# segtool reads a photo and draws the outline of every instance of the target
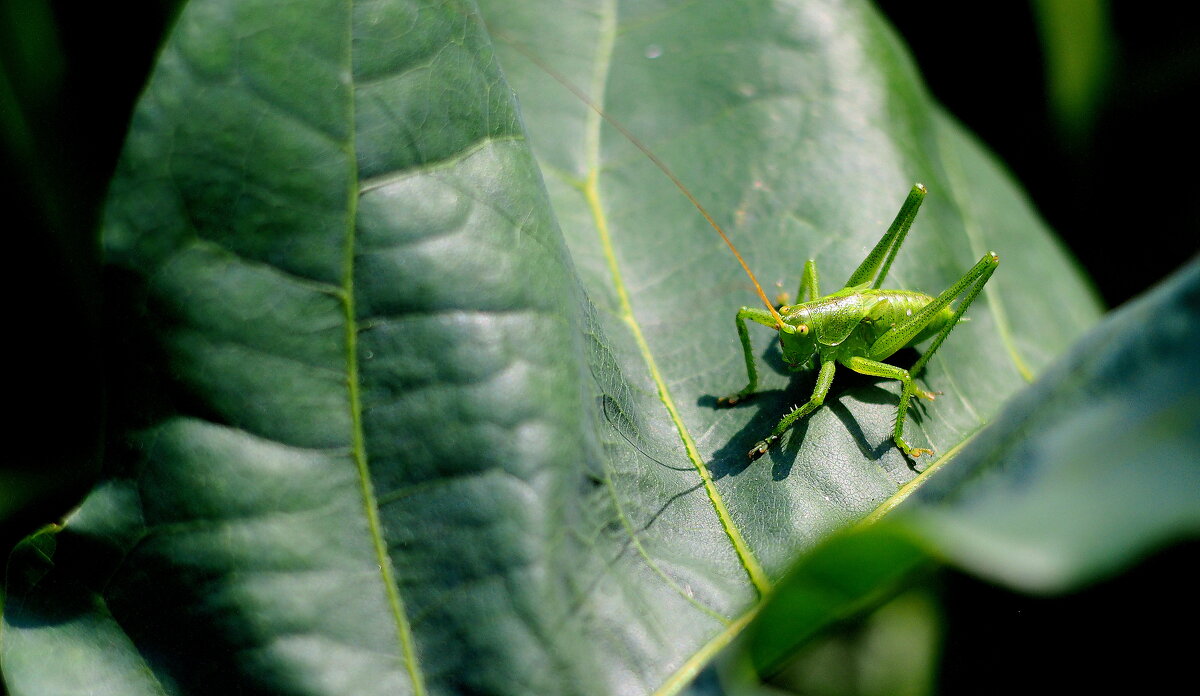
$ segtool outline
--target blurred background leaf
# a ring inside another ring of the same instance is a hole
[[[1043,47],[1045,72],[1050,109],[1063,137],[1067,139],[1069,147],[1077,148],[1091,139],[1101,105],[1111,84],[1111,71],[1116,58],[1108,3],[1101,0],[1033,0],[1032,6]]]
[[[11,323],[26,338],[12,345],[23,366],[12,377],[11,392],[19,403],[9,427],[25,436],[16,439],[0,468],[0,544],[9,549],[17,540],[69,509],[88,489],[101,468],[105,361],[102,343],[102,299],[97,231],[100,205],[110,179],[136,97],[144,83],[162,35],[180,2],[169,0],[107,6],[85,3],[32,0],[0,0],[0,169],[5,229],[9,231],[10,258],[18,261],[6,277]]]
[[[1098,3],[1057,0],[1048,3],[958,4],[914,7],[911,3],[880,0],[877,4],[904,37],[933,95],[995,151],[1021,182],[1042,214],[1088,271],[1108,306],[1114,307],[1145,291],[1200,251],[1200,209],[1190,177],[1179,175],[1180,163],[1200,159],[1200,131],[1193,126],[1191,102],[1200,89],[1200,42],[1196,38],[1196,8],[1173,3]],[[1055,103],[1051,63],[1092,66],[1079,72],[1079,85],[1092,83],[1088,74],[1107,75],[1107,82],[1078,92],[1096,101],[1091,128],[1065,138]],[[1054,16],[1055,32],[1042,31],[1040,17]]]

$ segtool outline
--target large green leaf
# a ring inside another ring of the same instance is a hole
[[[896,409],[894,385],[849,380],[771,456],[750,465],[744,453],[812,383],[768,368],[765,394],[744,407],[716,410],[713,399],[744,384],[732,314],[755,299],[727,251],[658,170],[521,52],[502,48],[503,74],[517,86],[521,116],[486,37],[487,28],[566,75],[647,141],[726,224],[759,277],[793,287],[805,257],[817,258],[829,288],[846,276],[887,225],[912,181],[924,181],[932,193],[890,279],[896,286],[938,292],[991,248],[1005,260],[984,294],[927,369],[925,384],[946,394],[910,421],[913,440],[951,454],[1098,314],[1084,283],[1001,169],[927,99],[899,43],[868,6],[842,3],[499,4],[473,9],[437,3],[193,0],[171,35],[135,114],[103,227],[120,337],[107,477],[70,519],[22,544],[10,564],[0,659],[13,693],[501,693],[638,693],[677,690],[743,627],[792,556],[885,502],[917,474],[888,438]],[[780,367],[766,331],[755,335],[758,352]],[[522,125],[537,149],[547,198]]]

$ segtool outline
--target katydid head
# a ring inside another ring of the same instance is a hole
[[[801,306],[794,307],[781,307],[780,311],[783,316],[783,324],[779,331],[780,340],[784,361],[790,366],[798,368],[808,368],[817,351],[817,338],[808,321],[809,317],[806,309]]]

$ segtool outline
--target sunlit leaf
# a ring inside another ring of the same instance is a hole
[[[753,338],[767,366],[764,395],[742,407],[717,410],[714,398],[742,387],[745,377],[732,317],[755,297],[728,252],[661,172],[513,45],[519,45],[587,91],[660,154],[724,224],[770,292],[793,291],[805,258],[816,258],[829,289],[845,278],[886,227],[913,181],[932,191],[889,283],[936,293],[993,248],[1004,260],[987,290],[927,368],[923,384],[946,394],[909,421],[913,441],[950,453],[1097,316],[1088,287],[1002,170],[928,99],[897,39],[865,3],[490,4],[473,8],[438,3],[193,0],[183,11],[136,111],[106,210],[103,239],[113,281],[114,403],[105,479],[66,524],[29,540],[13,558],[0,659],[13,694],[90,693],[642,693],[678,690],[742,629],[793,556],[881,505],[917,474],[891,443],[895,385],[840,378],[827,404],[768,457],[751,464],[745,452],[811,385],[810,375],[789,384],[765,330]]]

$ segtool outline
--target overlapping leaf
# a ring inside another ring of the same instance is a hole
[[[1071,591],[1116,572],[1160,546],[1200,535],[1200,468],[1195,455],[1200,446],[1200,431],[1194,414],[1200,405],[1200,382],[1190,368],[1200,331],[1200,261],[1194,261],[1168,281],[1113,314],[1081,340],[1032,387],[1010,402],[993,423],[963,451],[952,467],[934,477],[884,523],[838,536],[801,559],[749,630],[738,673],[741,678],[770,674],[786,664],[798,646],[829,626],[889,597],[919,569],[942,561],[994,582],[1027,592],[1056,593]]]

